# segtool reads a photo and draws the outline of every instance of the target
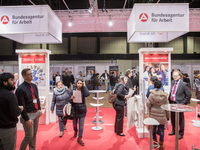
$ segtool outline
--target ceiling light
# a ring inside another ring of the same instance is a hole
[[[70,15],[68,25],[70,28],[72,25],[72,19]]]
[[[109,17],[109,21],[108,24],[109,26],[113,26],[113,22],[111,18],[111,14]]]

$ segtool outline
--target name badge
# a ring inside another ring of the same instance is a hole
[[[37,103],[37,99],[35,99],[34,98],[33,103]]]

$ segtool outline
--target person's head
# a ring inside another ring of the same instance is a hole
[[[3,73],[1,74],[0,75],[0,86],[5,88],[10,91],[15,89],[15,85],[13,84],[15,84],[14,77],[11,73]]]
[[[31,83],[32,79],[33,81],[33,76],[32,72],[30,68],[27,68],[23,69],[21,73],[24,80],[25,81],[29,83]]]
[[[65,72],[64,75],[67,76],[69,75],[68,72]]]
[[[76,86],[78,90],[82,90],[83,86],[83,80],[79,79],[78,79],[76,83]]]
[[[56,81],[56,86],[59,90],[60,89],[64,86],[63,85],[62,81],[58,81],[57,83]]]
[[[114,72],[112,70],[111,74],[114,75]]]
[[[96,77],[99,78],[99,73],[96,73]]]
[[[107,73],[107,70],[105,70],[105,73]]]
[[[154,73],[154,68],[152,67],[150,67],[149,72],[149,73],[153,74],[151,73]]]
[[[181,72],[177,70],[173,72],[173,78],[175,81],[179,81],[179,79],[183,79],[183,76]]]
[[[14,79],[15,81],[19,79],[19,74],[18,73],[14,73]]]
[[[162,64],[160,67],[161,72],[162,71],[165,71],[165,66]]]
[[[121,76],[120,79],[121,77],[121,83],[125,85],[126,85],[126,84],[128,80],[129,79],[125,76]]]
[[[146,72],[148,72],[149,70],[149,66],[147,66],[149,65],[145,66],[144,72],[148,71]]]
[[[82,72],[80,70],[79,75],[83,76],[82,75]]]
[[[129,69],[127,70],[125,75],[129,77],[130,77],[134,74],[132,74],[132,70]]]
[[[200,74],[199,73],[197,77],[198,77],[199,80],[200,78]]]
[[[59,72],[57,72],[57,75],[59,75]]]
[[[154,88],[156,88],[160,89],[162,86],[162,84],[160,80],[158,80],[154,82]]]
[[[156,71],[159,70],[159,66],[157,65],[155,65],[155,69]]]
[[[159,80],[158,79],[156,76],[152,76],[150,79],[150,82],[151,80],[153,84],[155,82]]]

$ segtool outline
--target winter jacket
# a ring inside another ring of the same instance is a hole
[[[128,93],[128,89],[122,84],[119,84],[115,91],[115,92],[117,95],[117,97],[114,103],[114,105],[126,106],[125,105],[125,97]]]
[[[87,112],[87,108],[85,102],[85,97],[88,97],[90,94],[87,87],[85,86],[84,85],[81,92],[82,98],[82,103],[73,103],[73,106],[75,111],[76,117],[85,117]],[[71,95],[73,95],[73,90],[77,90],[76,89],[76,87],[73,88],[75,89],[71,90]]]
[[[57,87],[55,88],[54,89],[52,101],[51,107],[51,111],[53,111],[56,104],[56,115],[59,116],[63,116],[63,108],[65,105],[66,104],[69,102],[70,102],[71,99],[70,90],[64,86],[63,87],[62,89],[58,89]]]
[[[155,119],[162,125],[166,123],[169,118],[169,112],[164,110],[164,109],[161,108],[161,105],[166,104],[168,104],[168,97],[167,99],[168,94],[165,92],[164,92],[160,89],[154,89],[150,91],[151,93],[148,99],[147,100],[147,107],[149,107],[150,111],[150,117]]]

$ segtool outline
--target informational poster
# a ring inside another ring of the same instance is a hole
[[[169,84],[169,73],[172,73],[169,71],[168,54],[144,54],[143,57],[143,78],[145,81],[145,89],[149,89],[147,88],[153,83],[150,80],[152,76],[157,76],[157,78],[161,81],[164,88],[166,88]]]
[[[21,60],[21,67],[22,69],[26,68],[30,68],[33,74],[33,78],[32,82],[39,86],[45,86],[46,79],[45,78],[46,69],[45,66],[45,55],[22,55]]]
[[[69,73],[71,71],[73,74],[73,67],[71,66],[65,66],[63,67],[62,68],[62,74],[66,72]]]
[[[117,66],[109,66],[109,73],[110,75],[113,71],[115,75],[118,75],[119,71],[119,67]]]

